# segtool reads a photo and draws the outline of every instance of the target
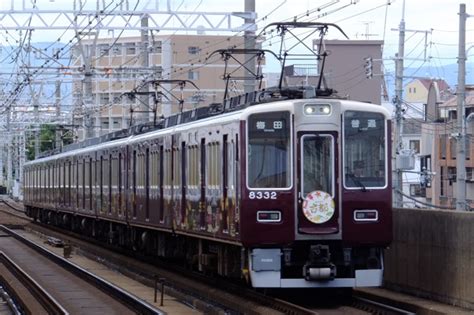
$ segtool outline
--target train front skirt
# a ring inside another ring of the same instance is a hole
[[[380,255],[380,269],[370,269],[354,270],[355,276],[350,278],[334,278],[328,275],[328,278],[312,279],[308,280],[303,275],[303,270],[301,278],[282,278],[281,273],[281,253],[280,249],[261,249],[257,248],[252,250],[249,259],[250,275],[252,287],[261,288],[314,288],[362,287],[378,287],[382,285],[383,277],[383,256]],[[325,273],[326,268],[321,268],[320,272]]]

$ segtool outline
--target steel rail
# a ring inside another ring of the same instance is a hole
[[[138,313],[143,314],[158,314],[163,315],[164,313],[150,304],[135,296],[115,285],[93,274],[85,269],[38,245],[32,242],[10,229],[0,224],[0,230],[1,230],[33,249],[65,269],[92,284]]]
[[[31,294],[44,308],[48,314],[69,314],[69,312],[51,295],[37,282],[32,278],[18,265],[6,254],[2,251],[0,251],[0,261],[28,290]],[[34,310],[29,309],[27,305],[21,301],[16,301],[24,308],[29,310],[33,315]]]
[[[353,296],[353,300],[357,303],[362,303],[360,304],[366,305],[370,308],[376,308],[376,309],[379,314],[381,310],[390,314],[416,315],[414,314],[417,314],[408,310],[396,307],[383,303],[371,300],[370,299],[357,296]]]

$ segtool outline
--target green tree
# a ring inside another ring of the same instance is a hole
[[[40,132],[39,137],[40,145],[39,149],[40,153],[48,151],[55,149],[56,142],[55,139],[56,139],[55,132],[58,127],[61,131],[61,138],[64,146],[73,142],[73,138],[70,132],[65,132],[62,126],[52,125],[48,124],[40,125]],[[35,136],[32,131],[27,138],[26,150],[26,154],[27,160],[33,160],[35,157]]]

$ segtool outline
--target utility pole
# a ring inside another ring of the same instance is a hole
[[[12,185],[13,172],[12,167],[13,169],[12,160],[13,162],[12,156],[13,152],[12,151],[12,137],[10,121],[11,111],[11,106],[9,106],[6,111],[7,117],[7,193],[11,193]]]
[[[255,39],[255,0],[245,0],[245,7],[244,9],[246,13],[251,14],[249,18],[245,18],[246,29],[244,33],[245,49],[255,49],[256,40]],[[250,54],[245,54],[245,59],[244,63],[246,68],[244,77],[249,78],[244,80],[244,92],[247,93],[253,92],[255,89],[255,79],[254,77],[256,65],[255,64],[255,56]]]
[[[33,125],[34,129],[34,147],[35,159],[39,158],[40,148],[40,135],[39,112],[39,105],[38,96],[33,88],[33,84],[29,84],[29,88],[33,107],[34,117],[35,124]],[[31,45],[31,38],[32,32],[30,31],[28,35],[28,44],[27,49],[28,59],[27,63],[28,69],[28,73],[31,66],[31,54],[32,50]]]
[[[397,209],[403,206],[403,197],[400,192],[403,192],[403,174],[396,162],[396,156],[400,154],[403,147],[402,137],[403,129],[402,105],[403,89],[404,45],[405,39],[405,23],[404,19],[405,11],[405,0],[403,6],[402,18],[399,27],[399,42],[398,53],[395,58],[396,66],[395,95],[394,103],[395,107],[395,117],[396,121],[395,136],[395,143],[393,155],[395,157],[394,178],[394,205]]]
[[[95,51],[100,28],[96,27],[94,32],[88,32],[87,35],[94,36],[92,43],[87,50],[83,48],[82,38],[84,35],[79,29],[79,15],[82,10],[76,11],[76,1],[74,1],[74,22],[76,38],[78,42],[77,46],[82,57],[83,65],[84,69],[83,90],[81,94],[83,104],[83,124],[85,132],[85,139],[89,139],[95,137],[94,131],[93,102],[92,75],[93,76],[91,61],[92,52]],[[97,13],[95,18],[98,19],[100,8],[98,0],[96,10]]]
[[[58,122],[59,122],[61,111],[61,81],[59,80],[60,74],[60,69],[58,69],[58,78],[55,83],[55,96],[56,116]],[[55,141],[56,143],[55,148],[57,149],[61,149],[62,147],[62,143],[61,134],[62,130],[58,130],[58,125],[56,125],[55,134]]]
[[[83,91],[84,118],[83,124],[85,131],[85,139],[89,139],[95,137],[94,130],[94,121],[92,116],[93,112],[92,86],[92,74],[90,54],[82,56],[84,57],[84,68]],[[95,43],[94,41],[93,49],[95,49]]]
[[[0,140],[0,186],[4,186],[4,178],[3,166],[5,145],[5,138],[1,139]]]
[[[19,133],[18,136],[18,169],[16,173],[16,177],[18,185],[18,196],[16,196],[22,200],[23,200],[23,168],[25,161],[25,145],[26,141],[25,132],[23,129],[23,132]]]
[[[466,46],[466,21],[468,16],[466,13],[466,8],[465,4],[460,4],[459,19],[459,41],[458,64],[458,82],[456,94],[457,96],[457,157],[456,159],[457,163],[456,167],[457,171],[456,175],[457,179],[456,194],[456,211],[462,211],[466,210],[466,170],[465,166],[466,152],[466,129],[465,106],[465,80]]]
[[[141,45],[142,43],[141,51],[142,65],[144,69],[144,75],[149,67],[149,52],[148,47],[149,49],[148,22],[148,15],[144,14],[141,18],[141,28],[142,26],[141,35]],[[140,104],[138,108],[138,112],[135,118],[136,118],[137,123],[146,123],[149,119],[149,94],[145,94],[140,96]],[[140,92],[149,92],[149,88],[148,84],[144,84],[140,90]]]

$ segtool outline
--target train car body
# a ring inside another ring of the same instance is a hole
[[[222,276],[248,278],[252,286],[265,288],[378,286],[382,284],[383,264],[383,248],[390,243],[392,234],[391,197],[390,115],[382,106],[332,98],[308,98],[265,102],[260,104],[230,107],[222,113],[199,117],[200,109],[168,118],[160,129],[65,152],[28,162],[24,170],[25,207],[28,215],[36,219],[87,234],[112,243],[164,257],[180,257],[201,271],[211,270]]]

